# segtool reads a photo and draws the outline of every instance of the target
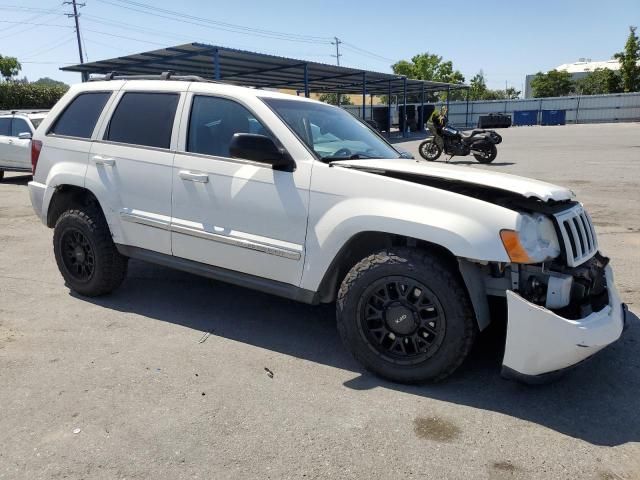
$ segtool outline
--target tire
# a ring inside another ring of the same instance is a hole
[[[92,297],[108,294],[120,286],[126,276],[128,263],[128,258],[118,252],[110,234],[109,228],[101,211],[97,208],[87,207],[80,209],[68,210],[61,214],[57,221],[55,226],[53,239],[56,262],[67,286],[72,290],[83,296]]]
[[[496,159],[497,155],[497,150],[496,146],[492,144],[489,150],[483,155],[484,154],[474,153],[474,155],[475,159],[480,163],[486,164],[490,163]]]
[[[4,176],[4,170],[0,170],[0,183],[3,180]]]
[[[366,369],[379,376],[395,382],[411,384],[440,381],[453,373],[462,363],[470,351],[477,334],[477,325],[473,309],[462,280],[434,255],[420,250],[403,248],[395,250],[385,250],[365,258],[355,265],[346,276],[342,283],[337,296],[337,325],[341,339],[352,354]],[[407,310],[401,304],[417,297],[418,312]],[[391,287],[395,283],[399,301],[394,301]],[[379,308],[385,298],[390,302],[386,308]],[[377,310],[381,310],[380,318],[376,318]],[[403,294],[402,282],[407,283]],[[426,331],[427,326],[437,333]]]
[[[439,146],[432,138],[421,143],[418,148],[419,153],[421,157],[428,161],[434,161],[438,159],[442,153],[442,150]]]

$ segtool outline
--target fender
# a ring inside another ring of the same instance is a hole
[[[404,236],[426,241],[444,247],[457,257],[483,261],[510,262],[499,235],[501,229],[516,229],[519,213],[513,210],[472,197],[424,185],[353,169],[341,168],[331,168],[326,165],[315,165],[313,173],[306,247],[306,259],[301,286],[306,289],[317,290],[329,266],[344,244],[355,235],[372,231]]]

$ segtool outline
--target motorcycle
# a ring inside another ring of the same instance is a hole
[[[444,147],[444,153],[450,156],[448,160],[454,156],[464,156],[472,154],[479,163],[489,164],[497,157],[497,150],[496,145],[502,142],[502,138],[499,134],[492,130],[476,129],[468,134],[449,126],[445,126],[442,130],[442,135]],[[434,136],[422,142],[419,146],[419,153],[425,160],[434,161],[438,159],[443,152],[439,145],[436,142]]]

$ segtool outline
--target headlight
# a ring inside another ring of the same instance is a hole
[[[517,263],[540,263],[557,257],[561,252],[558,240],[553,223],[548,217],[542,214],[521,214],[519,218],[517,230],[502,230],[500,234],[503,244],[512,262]]]

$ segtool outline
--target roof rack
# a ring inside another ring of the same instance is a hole
[[[115,71],[102,75],[95,75],[90,77],[88,81],[99,81],[122,80],[163,80],[186,81],[198,82],[217,83],[224,83],[222,82],[203,78],[203,77],[195,75],[175,75],[173,71],[165,71],[160,74],[140,75],[127,75],[119,74]]]

